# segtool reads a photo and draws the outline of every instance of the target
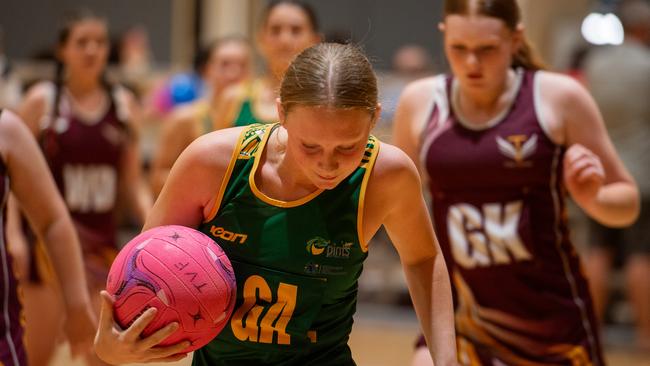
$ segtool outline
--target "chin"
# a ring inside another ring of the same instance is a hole
[[[328,184],[320,186],[319,188],[322,189],[327,190],[331,190],[337,187],[339,183],[340,182],[337,182],[333,184]]]
[[[336,188],[340,182],[340,180],[336,179],[332,181],[323,180],[319,178],[317,182],[315,182],[315,186],[319,189],[330,190]]]

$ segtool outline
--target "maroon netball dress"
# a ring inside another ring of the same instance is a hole
[[[0,317],[0,365],[7,366],[20,366],[27,365],[23,339],[24,332],[22,314],[22,307],[18,297],[17,282],[14,271],[12,267],[12,260],[7,248],[6,236],[5,232],[6,228],[6,205],[9,192],[9,179],[7,169],[3,160],[0,159],[0,201],[1,226],[0,241],[0,308],[1,312]],[[0,108],[0,117],[3,111]]]
[[[455,293],[455,309],[460,362],[469,365],[603,365],[603,360],[586,280],[581,270],[579,259],[569,239],[562,182],[562,160],[566,149],[550,139],[536,107],[539,102],[535,85],[537,72],[518,70],[515,88],[517,94],[509,108],[484,126],[477,128],[462,120],[454,110],[452,101],[456,86],[453,78],[448,77],[441,82],[442,96],[434,105],[422,144],[422,160],[429,179],[436,232],[448,265]]]
[[[112,95],[104,113],[90,117],[83,117],[71,107],[72,101],[66,91],[62,90],[57,113],[45,124],[41,134],[40,142],[53,176],[70,213],[80,238],[89,280],[105,281],[105,277],[117,250],[117,239],[116,206],[120,176],[120,167],[127,141],[129,137],[125,122],[120,117],[118,100]]]

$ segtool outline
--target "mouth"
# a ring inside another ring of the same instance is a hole
[[[337,176],[324,176],[317,173],[316,173],[318,177],[322,180],[330,182],[336,180]]]

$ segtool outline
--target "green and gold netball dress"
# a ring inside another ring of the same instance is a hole
[[[257,189],[254,179],[266,142],[271,134],[279,125],[256,125],[249,126],[242,134],[219,192],[212,217],[200,226],[200,230],[213,238],[225,251],[233,264],[237,281],[237,302],[230,322],[214,340],[194,354],[194,365],[354,365],[347,342],[353,321],[352,316],[356,309],[357,283],[367,251],[362,235],[363,206],[365,189],[379,149],[379,141],[370,135],[364,156],[358,168],[335,188],[330,190],[318,190],[299,200],[288,202],[271,199]]]
[[[265,118],[263,113],[258,109],[260,105],[259,99],[263,89],[262,82],[257,80],[246,86],[243,92],[239,97],[236,109],[232,117],[232,127],[238,127],[262,123],[272,123],[277,117],[272,120],[268,120],[268,116]]]

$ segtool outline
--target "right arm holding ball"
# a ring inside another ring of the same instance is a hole
[[[214,203],[214,197],[224,177],[241,128],[232,128],[209,134],[199,138],[184,151],[174,165],[160,194],[144,225],[143,232],[154,227],[173,224],[196,228],[210,212]],[[141,334],[156,315],[156,308],[151,308],[146,311],[126,329],[121,330],[115,321],[113,315],[113,300],[106,290],[101,292],[102,306],[97,334],[95,340],[95,350],[100,359],[110,364],[118,364],[152,362],[171,362],[179,360],[187,356],[181,352],[189,346],[189,342],[185,341],[174,345],[163,347],[156,346],[178,329],[179,324],[174,321],[144,339]]]

